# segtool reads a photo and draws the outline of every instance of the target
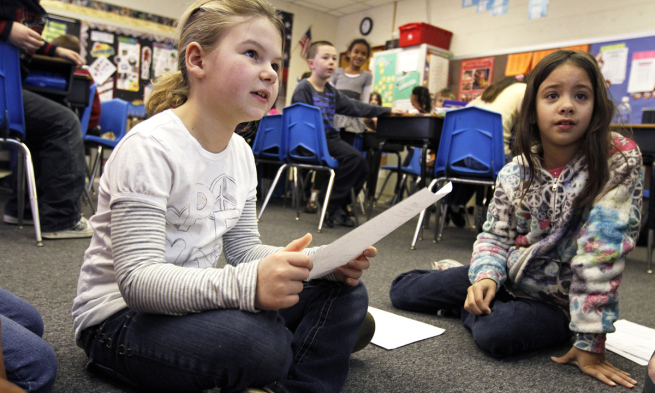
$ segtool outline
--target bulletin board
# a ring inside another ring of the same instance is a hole
[[[636,77],[638,76],[633,74],[639,70],[632,70],[635,59],[643,61],[640,56],[650,56],[655,63],[655,53],[648,53],[655,51],[655,37],[644,37],[631,39],[598,43],[590,45],[590,53],[597,58],[605,75],[609,71],[607,68],[612,60],[612,71],[616,71],[616,77],[610,78],[610,83],[609,90],[615,105],[620,104],[622,97],[629,96],[632,109],[632,113],[630,117],[629,124],[642,124],[642,113],[644,109],[655,109],[655,86],[650,86],[650,91],[629,92],[629,88],[630,76]],[[625,70],[614,70],[614,68],[620,68],[621,61],[616,62],[616,59],[610,59],[611,56],[621,52],[619,48],[626,48],[627,56],[625,59]]]
[[[587,51],[597,59],[607,81],[612,100],[618,106],[624,96],[629,96],[632,109],[629,124],[641,124],[643,110],[648,109],[655,110],[655,85],[644,91],[631,91],[634,87],[630,88],[630,76],[640,72],[642,79],[655,78],[655,37],[641,37],[631,39],[619,40],[562,48],[567,49]],[[494,56],[495,60],[491,81],[497,81],[508,75],[522,74],[524,70],[531,70],[539,60],[557,49],[547,49],[538,51]],[[454,92],[458,93],[461,85],[462,63],[476,59],[467,59],[451,61],[449,88]],[[634,61],[638,62],[639,70],[633,70]],[[647,70],[648,62],[654,65]],[[650,72],[645,78],[642,74]]]
[[[143,102],[148,92],[151,79],[160,76],[163,72],[177,71],[177,51],[174,46],[174,39],[163,35],[151,34],[104,24],[90,23],[52,14],[50,14],[48,23],[44,31],[44,37],[48,42],[62,34],[69,34],[79,37],[81,45],[81,54],[98,84],[98,92],[102,101],[118,98],[138,104]],[[285,27],[285,49],[283,66],[280,75],[280,88],[276,106],[280,107],[284,106],[289,69],[289,57],[291,33],[293,28],[293,14],[280,11],[278,15],[282,20]]]
[[[98,85],[98,92],[103,102],[112,98],[119,98],[136,103],[144,101],[144,93],[151,79],[167,72],[177,71],[177,52],[174,47],[172,38],[165,37],[102,24],[81,22],[80,39],[83,48],[82,55],[85,59],[90,71]]]

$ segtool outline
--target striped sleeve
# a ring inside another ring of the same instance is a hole
[[[282,249],[282,247],[277,247],[262,245],[257,225],[256,214],[256,203],[254,198],[247,200],[242,213],[236,225],[232,228],[223,236],[224,244],[224,252],[228,265],[237,266],[242,263],[261,259]]]
[[[224,235],[224,251],[228,264],[235,266],[245,262],[258,261],[269,255],[282,249],[282,247],[277,247],[262,245],[257,225],[256,214],[256,201],[254,198],[247,201],[241,216],[236,226]],[[311,256],[325,246],[306,248],[302,253]],[[334,281],[338,279],[331,273],[319,278]]]
[[[111,236],[114,267],[118,285],[123,298],[130,308],[139,311],[172,315],[180,315],[214,309],[225,308],[237,308],[248,311],[255,311],[255,298],[258,261],[241,263],[237,266],[227,265],[221,269],[208,269],[186,268],[167,263],[164,258],[165,252],[165,212],[148,204],[133,202],[119,202],[112,206],[111,220],[112,224]]]

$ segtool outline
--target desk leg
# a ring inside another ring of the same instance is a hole
[[[370,174],[368,179],[367,190],[368,203],[369,203],[366,216],[369,220],[372,214],[372,209],[374,204],[380,165],[381,163],[382,147],[383,149],[384,142],[380,142],[378,149],[374,152],[373,168],[369,168]]]

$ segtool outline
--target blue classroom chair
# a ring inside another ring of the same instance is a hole
[[[412,153],[410,162],[399,167],[395,165],[383,165],[380,169],[389,171],[377,196],[375,199],[379,200],[393,172],[402,177],[397,183],[397,188],[391,201],[391,206],[402,200],[403,192],[407,192],[408,196],[414,192],[418,185],[421,179],[421,166],[422,148],[414,147]],[[409,176],[413,176],[415,179],[414,186],[410,189],[407,185],[407,180]]]
[[[85,144],[97,148],[97,153],[91,170],[89,173],[89,184],[86,191],[91,191],[94,183],[95,177],[102,163],[103,153],[104,148],[114,149],[126,134],[129,103],[121,99],[115,98],[101,103],[102,112],[100,117],[99,124],[103,133],[111,131],[116,135],[114,140],[104,138],[97,136],[85,134],[84,139]],[[86,132],[86,127],[81,128]],[[88,126],[88,118],[86,123]]]
[[[26,178],[36,238],[37,246],[43,246],[41,234],[34,170],[29,149],[23,142],[26,135],[23,104],[19,54],[18,48],[8,42],[0,41],[0,144],[16,146],[20,158],[17,163],[18,195],[18,216],[19,228],[22,228],[25,196],[25,182],[22,178]]]
[[[505,164],[502,118],[499,113],[476,107],[466,107],[447,112],[445,117],[434,169],[434,178],[430,184],[431,190],[438,182],[443,184],[447,182],[483,185],[489,188],[494,186],[497,175]],[[445,223],[447,205],[442,198],[439,204],[437,226],[435,230],[435,242],[441,240]],[[477,216],[483,220],[486,215],[486,208],[491,198],[490,194],[484,202],[479,194],[476,210],[478,210]],[[410,249],[415,249],[416,242],[422,227],[425,210],[420,215]]]
[[[321,212],[318,228],[318,232],[321,232],[326,213],[327,207],[334,181],[335,174],[334,170],[339,164],[337,160],[330,156],[328,151],[326,137],[323,124],[322,114],[319,108],[302,103],[295,103],[283,109],[283,133],[281,154],[281,160],[294,169],[294,179],[297,179],[297,168],[328,171],[330,175],[325,197]],[[300,217],[300,203],[296,203],[297,214],[296,219]],[[294,195],[299,191],[295,180]]]
[[[288,165],[281,160],[282,130],[283,123],[282,114],[265,115],[260,121],[253,143],[252,151],[257,163],[268,163],[280,165],[272,184],[266,196],[261,209],[257,218],[260,219],[275,189],[275,185]]]

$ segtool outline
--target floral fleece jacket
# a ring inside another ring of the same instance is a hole
[[[570,316],[570,329],[577,334],[574,346],[585,351],[600,353],[605,351],[605,333],[615,332],[613,324],[618,318],[618,289],[625,263],[625,255],[634,249],[640,226],[643,182],[642,158],[638,147],[633,141],[614,133],[611,137],[616,148],[612,147],[609,163],[610,178],[601,195],[592,206],[582,209],[574,209],[571,204],[587,182],[586,159],[580,153],[567,165],[557,179],[540,167],[531,188],[521,203],[521,173],[529,168],[522,165],[523,160],[517,157],[500,171],[483,230],[474,245],[469,276],[471,283],[487,278],[493,279],[499,286],[504,285],[514,296],[534,298],[557,304]]]

